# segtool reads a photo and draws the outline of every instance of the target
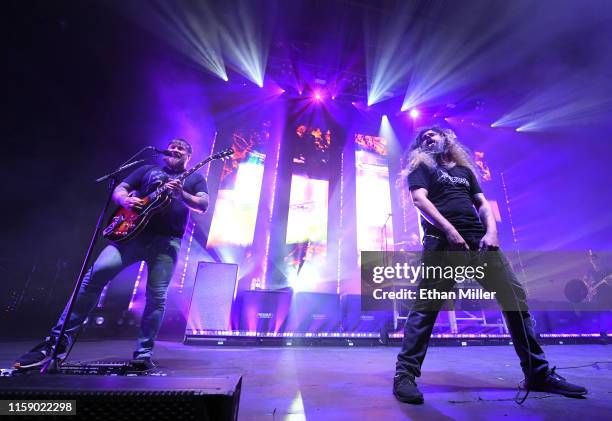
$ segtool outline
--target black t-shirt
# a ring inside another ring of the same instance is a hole
[[[485,229],[472,202],[473,195],[482,192],[477,179],[469,168],[457,165],[451,168],[438,167],[433,169],[423,163],[407,176],[410,191],[420,188],[428,189],[428,198],[438,210],[457,230],[463,236],[481,236],[485,234]],[[425,234],[444,237],[443,233],[421,216],[421,223]]]
[[[182,237],[187,221],[189,210],[185,204],[179,199],[172,199],[170,204],[152,217],[144,230],[151,233],[178,237]],[[142,197],[151,192],[159,181],[166,182],[181,175],[183,173],[174,173],[165,167],[161,168],[156,165],[146,165],[137,169],[125,178],[123,182],[127,183],[130,187],[138,192],[137,196]],[[200,192],[208,193],[206,180],[201,174],[196,172],[187,177],[183,183],[183,189],[188,193],[194,195]]]

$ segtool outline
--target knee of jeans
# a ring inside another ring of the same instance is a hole
[[[82,285],[89,289],[90,288],[97,288],[102,289],[110,280],[113,276],[113,272],[105,269],[92,271],[91,267],[86,273],[83,279]]]
[[[515,301],[519,303],[524,303],[527,299],[527,294],[525,290],[521,284],[513,282],[499,289],[498,295],[506,296],[510,299]]]
[[[498,291],[496,297],[498,302],[501,306],[503,310],[514,311],[518,311],[523,310],[526,306],[526,302],[524,297],[522,298],[518,295],[510,291]]]
[[[81,284],[80,291],[88,293],[101,293],[108,281],[109,280],[104,280],[100,278],[97,279],[85,278]]]
[[[520,287],[514,289],[517,300],[521,303],[524,303],[527,299],[527,295],[525,291],[522,287]]]
[[[155,292],[151,292],[153,293],[147,294],[146,300],[147,298],[147,303],[156,307],[157,308],[164,308],[166,303],[167,298],[167,294],[165,292],[162,294],[156,294]]]

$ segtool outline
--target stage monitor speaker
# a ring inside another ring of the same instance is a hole
[[[235,293],[238,265],[221,263],[199,262],[196,275],[186,328],[188,334],[193,330],[229,330],[231,309]]]
[[[128,421],[145,420],[237,420],[242,378],[238,376],[228,376],[212,378],[139,376],[135,377],[107,376],[47,375],[33,374],[8,377],[0,377],[0,400],[40,400],[75,401],[75,416],[61,417],[59,419]],[[56,413],[45,412],[43,419],[54,419]],[[3,413],[7,408],[4,402]]]
[[[346,294],[341,297],[342,315],[342,321],[343,331],[348,332],[378,332],[387,326],[392,324],[393,319],[393,315],[392,311],[361,311],[361,295],[353,294]]]
[[[287,330],[291,332],[310,333],[339,332],[341,327],[341,313],[339,295],[337,294],[309,292],[299,292],[294,295],[293,303],[291,307]]]
[[[241,293],[241,306],[239,330],[262,332],[270,332],[277,333],[283,331],[288,315],[291,304],[293,291],[289,290],[246,290]]]

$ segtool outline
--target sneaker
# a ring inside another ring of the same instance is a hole
[[[400,401],[405,403],[420,404],[424,403],[423,394],[419,390],[416,384],[414,377],[408,374],[396,374],[394,381],[393,392],[395,397]]]
[[[37,345],[28,352],[20,356],[14,363],[14,369],[23,370],[33,369],[41,366],[48,362],[51,358],[52,352],[52,348],[55,338],[47,337],[45,340]],[[67,340],[65,339],[60,342],[58,353],[58,358],[63,361],[67,355]]]
[[[567,382],[565,378],[559,375],[555,371],[556,367],[553,367],[543,378],[537,379],[529,379],[525,378],[521,383],[521,388],[526,389],[527,387],[531,390],[558,394],[569,397],[582,397],[588,393],[587,389],[581,386]]]
[[[157,367],[157,364],[153,361],[152,361],[151,357],[138,357],[130,361],[130,366],[135,369],[141,371],[143,371],[150,370]]]

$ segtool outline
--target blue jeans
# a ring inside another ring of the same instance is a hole
[[[465,237],[471,251],[465,253],[466,259],[481,258],[486,262],[488,276],[479,281],[486,291],[496,291],[496,297],[507,323],[515,350],[519,358],[524,375],[531,378],[543,376],[548,372],[548,364],[543,351],[537,341],[526,301],[526,294],[505,256],[501,251],[488,251],[482,255],[477,254],[480,237]],[[402,349],[398,355],[396,366],[396,374],[407,374],[417,377],[421,375],[421,368],[427,349],[437,315],[444,302],[443,300],[424,300],[416,299],[405,323]],[[435,264],[439,264],[440,255],[450,249],[446,240],[426,235],[424,243],[423,263],[427,266],[435,258]],[[450,291],[454,285],[454,279],[423,279],[418,288],[434,289],[441,291]]]
[[[150,357],[161,325],[165,308],[168,288],[175,266],[180,246],[180,238],[159,235],[143,232],[130,241],[116,245],[110,244],[104,248],[85,275],[69,320],[66,325],[66,335],[72,339],[78,332],[86,318],[95,307],[105,285],[122,270],[133,263],[140,261],[146,261],[148,273],[146,291],[146,303],[142,316],[136,351],[134,353],[134,358]],[[57,337],[67,313],[67,305],[53,330],[52,335]]]

